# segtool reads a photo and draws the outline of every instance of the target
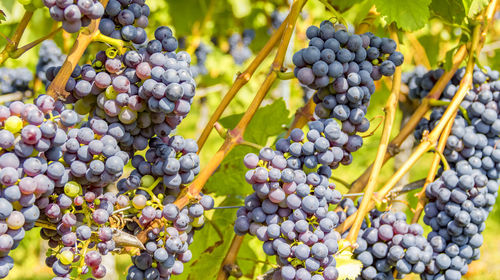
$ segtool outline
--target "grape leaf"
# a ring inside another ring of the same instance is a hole
[[[245,182],[244,176],[247,170],[243,163],[243,159],[246,154],[252,152],[258,152],[255,148],[239,145],[234,148],[226,157],[220,165],[218,169],[210,178],[205,185],[204,190],[209,193],[214,193],[219,196],[229,195],[234,196],[241,196],[241,198],[251,192],[251,186]]]
[[[357,279],[361,272],[363,266],[360,261],[353,258],[351,251],[345,250],[335,257],[337,265],[337,269],[339,274],[337,279],[347,279],[352,280]]]
[[[250,122],[245,132],[244,136],[245,140],[261,145],[265,145],[268,137],[277,135],[283,132],[283,125],[290,123],[289,112],[283,99],[279,99],[271,104],[261,108],[257,111],[254,117]],[[219,122],[226,128],[234,128],[243,115],[244,114],[236,114],[220,119]]]
[[[431,11],[433,15],[439,17],[447,22],[451,24],[460,24],[464,19],[466,15],[465,10],[464,4],[462,0],[433,0],[430,6]]]
[[[348,10],[354,6],[357,3],[361,2],[363,0],[330,0],[328,1],[337,11],[342,12],[344,12]]]
[[[246,154],[252,152],[257,153],[258,149],[248,146],[238,145],[227,155],[215,173],[209,179],[204,188],[208,193],[215,193],[219,195],[241,196],[241,198],[251,192],[251,186],[245,182],[244,176],[247,170],[243,163],[243,159]],[[282,126],[290,122],[289,113],[283,100],[279,99],[271,104],[261,108],[257,111],[254,117],[250,122],[245,132],[244,136],[245,140],[261,145],[266,145],[267,139],[278,134],[283,131]],[[234,128],[243,115],[237,114],[220,119],[219,121],[225,128]],[[268,121],[272,118],[272,122]]]
[[[377,10],[384,16],[389,23],[394,22],[402,29],[410,31],[422,28],[428,21],[430,16],[429,9],[430,0],[421,0],[405,1],[403,5],[400,0],[374,0]]]
[[[463,2],[467,16],[470,18],[474,18],[489,2],[488,0],[463,0]]]

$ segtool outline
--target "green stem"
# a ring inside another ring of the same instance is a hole
[[[319,0],[330,12],[334,14],[335,18],[343,25],[346,27],[347,27],[347,23],[344,19],[342,15],[337,11],[335,9],[327,0]]]
[[[100,32],[98,31],[94,38],[94,41],[98,41],[104,43],[105,43],[114,47],[118,50],[120,54],[124,54],[126,51],[126,46],[124,41],[119,39],[112,38],[104,35]]]
[[[450,101],[446,101],[434,99],[430,99],[429,102],[430,105],[434,107],[448,106],[451,102]],[[458,107],[458,108],[461,112],[463,116],[470,126],[471,122],[470,119],[466,110],[466,109],[461,106]]]
[[[154,203],[158,204],[158,205],[161,209],[162,207],[163,206],[161,202],[157,197],[152,191],[151,189],[142,187],[137,188],[144,191],[146,191],[151,197],[151,201]]]
[[[244,145],[255,148],[259,150],[263,148],[264,147],[260,145],[255,143],[250,142],[245,140],[241,140],[240,142],[239,140],[239,144]]]
[[[295,78],[295,77],[293,70],[292,72],[287,72],[277,71],[277,77],[282,80],[289,80]]]
[[[332,176],[331,179],[340,183],[346,187],[350,187],[351,184],[350,184],[346,181],[338,177]]]
[[[162,181],[162,178],[160,177],[156,179],[150,187],[147,188],[151,191]]]
[[[444,167],[444,170],[449,170],[450,168],[449,164],[446,159],[442,152],[441,152],[437,149],[434,147],[432,148],[431,149],[431,150],[438,154]]]
[[[15,59],[18,58],[27,51],[44,41],[52,37],[57,33],[62,30],[61,26],[45,36],[40,38],[13,51],[9,53],[10,57]]]
[[[217,121],[214,125],[214,128],[217,132],[221,138],[226,139],[227,135],[227,129],[226,129],[218,122]]]

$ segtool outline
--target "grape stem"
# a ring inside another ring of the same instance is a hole
[[[387,150],[398,104],[398,97],[401,85],[401,78],[402,70],[399,66],[394,73],[391,92],[384,109],[385,113],[384,123],[381,137],[373,167],[365,189],[365,194],[359,207],[352,227],[346,239],[351,243],[355,243],[364,218],[370,209],[369,210],[369,205],[372,199],[380,171],[383,165],[383,161]],[[389,27],[391,37],[399,48],[399,44],[397,30],[393,22]]]
[[[283,80],[289,80],[295,78],[294,72],[293,71],[289,72],[285,72],[279,71],[277,72],[278,78],[278,79]]]
[[[421,192],[417,194],[418,201],[414,213],[412,220],[413,223],[418,222],[423,210],[426,203],[427,199],[425,195],[425,190],[428,184],[434,181],[441,157],[440,155],[435,155],[424,186]],[[492,23],[493,16],[495,13],[497,0],[493,0],[488,6],[485,11],[485,18],[486,26],[482,29],[480,37],[480,41],[478,44],[477,51],[480,51],[482,46],[484,43],[484,39],[488,30]],[[447,139],[451,131],[452,126],[455,118],[456,113],[448,122],[441,138],[438,144],[437,150],[443,152],[446,145]]]
[[[444,106],[448,106],[450,103],[450,101],[446,101],[434,99],[432,99],[429,101],[430,106],[437,107]],[[462,114],[464,118],[468,123],[470,126],[471,122],[470,119],[469,119],[467,111],[461,106],[459,106],[459,109]]]
[[[334,181],[336,181],[342,184],[343,186],[348,187],[349,185],[349,183],[348,182],[344,180],[339,177],[331,175],[333,176],[329,177]]]
[[[256,149],[259,150],[263,148],[264,148],[264,147],[260,145],[249,141],[243,140],[242,140],[238,143],[241,145],[245,145]]]
[[[60,70],[52,82],[49,86],[47,90],[47,95],[51,96],[55,98],[66,98],[69,94],[65,89],[66,84],[74,69],[78,63],[84,52],[87,48],[90,43],[100,34],[99,29],[99,25],[100,19],[92,20],[88,27],[80,31],[78,36]],[[100,0],[100,2],[105,8],[109,0]]]
[[[216,210],[223,209],[238,209],[242,207],[244,207],[244,205],[240,205],[242,206],[227,206],[213,207],[212,209]]]
[[[285,29],[289,16],[287,16],[287,19],[285,19],[279,28],[273,34],[269,40],[256,56],[245,71],[239,74],[231,87],[223,98],[203,130],[197,142],[200,151],[204,145],[214,125],[219,119],[229,104],[239,91],[251,78],[257,69],[266,57],[267,57],[274,47],[279,41]]]
[[[347,23],[341,14],[326,0],[319,0],[335,17],[338,21],[340,23],[346,27],[348,26]]]
[[[54,30],[48,34],[34,41],[19,48],[17,48],[11,52],[9,52],[9,56],[12,58],[16,59],[18,58],[26,52],[44,41],[50,38],[51,38],[57,33],[62,30],[62,26]]]
[[[453,64],[452,68],[444,73],[436,83],[429,93],[427,97],[423,99],[421,104],[420,104],[406,124],[406,125],[401,128],[398,134],[390,143],[384,158],[384,164],[395,155],[399,153],[399,148],[409,135],[412,134],[417,125],[430,108],[429,101],[432,99],[439,99],[442,92],[455,73],[462,62],[465,59],[467,52],[466,44],[463,44],[456,53],[453,58]],[[349,192],[356,193],[361,191],[366,184],[372,168],[373,166],[373,162],[364,172],[361,176],[356,179],[351,185]]]
[[[375,5],[373,5],[370,9],[369,11],[362,21],[356,26],[355,31],[358,34],[362,34],[368,31],[369,29],[372,25],[374,21],[379,15],[376,9]]]
[[[235,235],[233,239],[232,240],[229,250],[228,250],[224,259],[221,265],[221,269],[219,271],[217,278],[217,280],[224,280],[228,278],[228,275],[224,268],[225,266],[229,265],[234,264],[237,258],[238,252],[244,240],[244,236],[240,235]]]
[[[227,129],[226,129],[218,122],[217,121],[214,125],[214,127],[217,132],[221,138],[226,139],[227,135]]]
[[[10,57],[9,53],[16,50],[27,26],[31,19],[33,15],[34,11],[30,11],[26,10],[14,33],[12,37],[8,42],[0,54],[0,65],[1,65]]]
[[[109,37],[104,35],[98,30],[97,31],[94,38],[93,37],[93,41],[97,41],[100,42],[105,43],[114,47],[118,50],[119,54],[124,54],[126,51],[127,50],[125,46],[126,46],[125,42],[122,40]]]
[[[3,104],[7,102],[13,102],[11,101],[21,100],[25,97],[29,97],[32,96],[33,93],[31,91],[19,92],[20,91],[12,93],[0,95],[0,104]]]
[[[423,188],[416,196],[418,199],[417,205],[414,211],[414,214],[412,219],[412,223],[418,222],[427,200],[425,193],[426,186],[434,181],[437,172],[439,167],[439,162],[444,162],[445,170],[449,169],[449,165],[445,158],[443,154],[444,149],[454,121],[455,117],[452,117],[448,122],[443,132],[436,148],[434,149],[436,153],[433,158],[433,160],[424,184]]]
[[[228,134],[228,130],[223,127],[219,122],[214,123],[214,127],[217,132],[221,138],[226,139]],[[260,145],[252,142],[241,139],[239,143],[239,144],[248,146],[256,149],[259,150],[263,148],[264,147]]]
[[[449,135],[449,131],[450,133],[451,132],[451,128],[453,124],[453,122],[448,122],[448,124],[443,132],[443,133],[438,143],[438,145],[441,141],[442,138],[443,140],[443,150],[441,149],[440,149],[439,145],[436,147],[431,148],[431,149],[436,155],[440,160],[443,165],[444,170],[449,170],[450,168],[449,164],[446,159],[443,153],[444,147],[445,147],[446,143],[445,138],[446,140]],[[449,126],[450,128],[450,130],[448,131],[448,135],[445,135],[446,131]]]

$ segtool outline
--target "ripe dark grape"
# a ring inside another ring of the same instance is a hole
[[[81,27],[84,27],[88,25],[92,19],[97,19],[102,17],[105,9],[99,1],[93,0],[81,0],[75,1],[69,0],[71,1],[43,1],[44,5],[48,8],[52,18],[57,21],[62,21],[64,30],[70,33],[75,33],[79,31]]]
[[[30,84],[33,79],[33,73],[29,69],[25,68],[12,68],[0,67],[0,94],[4,94],[16,92],[20,91],[22,92],[26,91],[30,89]]]

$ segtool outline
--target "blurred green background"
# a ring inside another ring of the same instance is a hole
[[[159,25],[169,25],[174,31],[174,35],[182,41],[181,48],[193,54],[193,64],[196,60],[193,52],[201,41],[210,48],[206,63],[208,73],[197,77],[198,88],[191,112],[178,129],[177,134],[194,139],[198,138],[206,123],[239,72],[244,71],[254,56],[267,41],[274,30],[272,24],[276,15],[287,13],[290,4],[286,1],[215,0],[146,0],[152,10],[147,31],[150,36]],[[193,260],[185,265],[185,272],[175,279],[214,279],[233,236],[232,223],[235,217],[236,209],[227,209],[208,212],[209,222],[204,229],[195,235],[195,241],[190,248],[193,252]],[[410,33],[400,32],[401,50],[405,55],[404,71],[409,71],[418,64],[433,68],[442,65],[447,60],[447,53],[458,45],[462,29],[456,25],[451,25],[431,13],[431,19],[420,28]],[[306,93],[297,80],[276,81],[263,103],[264,109],[260,110],[256,118],[271,120],[274,127],[263,144],[271,145],[279,134],[284,134],[297,108],[303,106]],[[206,191],[215,196],[219,205],[241,205],[245,195],[252,191],[242,176],[245,170],[240,158],[246,153],[255,149],[247,147],[236,147],[207,184]],[[364,146],[353,155],[353,164],[336,169],[332,176],[349,183],[356,179],[374,159],[382,129],[378,125],[382,120],[384,103],[389,93],[391,79],[385,78],[376,84],[378,89],[372,99],[368,114],[368,119],[373,119],[370,131],[374,130],[373,135],[366,137]],[[44,250],[47,246],[39,237],[39,229],[29,231],[19,248],[11,252],[16,264],[7,279],[51,279],[51,270],[44,265]],[[466,279],[500,279],[500,243],[496,234],[500,229],[500,215],[497,206],[488,219],[484,245],[481,249],[481,259],[471,264]],[[258,239],[247,236],[238,256],[238,262],[245,279],[254,279],[271,268],[275,261],[264,254]],[[311,0],[307,3],[299,19],[285,63],[286,68],[292,69],[291,53],[307,45],[305,30],[311,24],[319,25],[322,20],[334,18],[320,2]],[[273,57],[274,50],[257,71],[249,83],[241,89],[224,114],[221,123],[231,129],[237,114],[244,112],[267,74]],[[228,38],[234,33],[241,33],[246,29],[255,29],[256,36],[250,45],[253,56],[242,65],[237,65],[228,51]],[[336,1],[331,3],[344,15],[351,31],[364,21],[375,1]],[[44,8],[36,11],[21,41],[21,45],[28,43],[46,34],[58,26],[49,16],[48,10]],[[0,24],[0,33],[9,37],[24,13],[24,8],[14,0],[1,0],[0,8],[6,14],[6,20]],[[495,44],[499,37],[500,25],[496,22],[493,30],[488,36],[485,49],[479,57],[482,64],[498,70],[500,65]],[[9,59],[4,66],[13,68],[26,67],[35,72],[39,47],[35,47],[18,59]],[[200,153],[203,167],[224,141],[214,131]],[[106,279],[125,279],[127,269],[130,264],[130,256],[116,256],[110,264],[116,267],[115,273],[109,273]],[[409,182],[425,178],[432,154],[423,157],[405,180]],[[373,23],[368,29],[379,36],[388,36],[385,18],[381,16],[373,16]],[[76,35],[63,34],[59,32],[53,39],[66,54]],[[380,182],[388,179],[396,168],[394,160],[390,160],[382,170]],[[105,48],[103,44],[95,43],[88,49],[81,62],[89,62],[97,50]],[[394,134],[395,136],[404,114],[398,110]],[[411,205],[415,205],[414,191],[405,198]],[[0,50],[5,46],[6,40],[0,37]],[[339,183],[338,187],[344,192],[346,187]]]

